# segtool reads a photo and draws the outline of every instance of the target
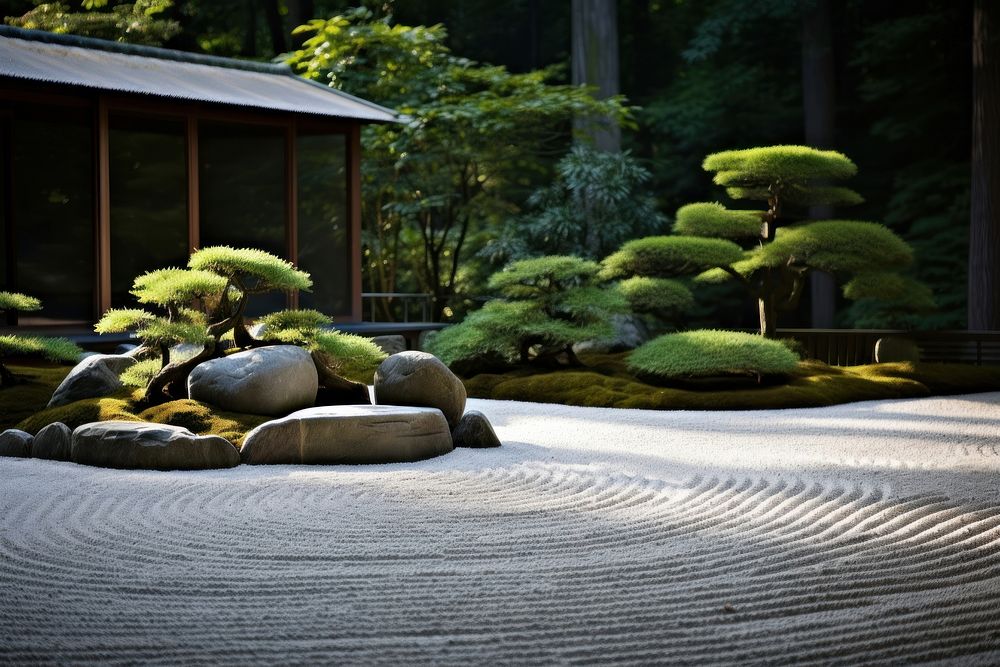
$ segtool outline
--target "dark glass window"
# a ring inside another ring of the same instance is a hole
[[[188,254],[187,181],[185,128],[183,122],[111,116],[109,126],[110,222],[111,230],[110,245],[112,304],[115,308],[135,304],[129,290],[135,277],[148,271],[169,266],[185,266]]]
[[[211,123],[199,123],[199,152],[200,247],[222,245],[257,248],[287,258],[286,215],[286,165],[285,128],[272,126]],[[283,308],[287,302],[283,294],[254,298],[248,308],[252,315]]]
[[[12,130],[12,176],[13,218],[16,247],[16,285],[18,290],[42,299],[43,310],[20,316],[20,324],[51,323],[69,324],[91,322],[95,308],[94,190],[93,121],[90,111],[68,108],[55,111],[24,107],[15,112]]]
[[[346,152],[346,137],[342,134],[323,134],[301,133],[297,139],[298,247],[298,266],[311,274],[314,284],[312,293],[300,293],[300,307],[313,308],[330,315],[350,314],[351,307],[349,218],[347,205]]]

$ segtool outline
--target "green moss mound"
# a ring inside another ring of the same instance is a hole
[[[87,399],[51,409],[45,407],[55,389],[70,371],[69,367],[29,366],[15,366],[11,369],[24,380],[20,384],[0,391],[0,430],[18,428],[34,434],[50,423],[62,422],[72,429],[84,424],[97,421],[127,421],[160,423],[184,427],[197,434],[212,434],[221,436],[239,446],[247,431],[272,418],[267,416],[224,412],[204,403],[185,399],[169,402],[141,411],[136,407],[143,391],[126,388],[114,396]]]
[[[799,360],[797,355],[781,342],[742,332],[711,330],[698,330],[663,335],[637,348],[628,358],[628,368],[639,375],[670,380],[719,376],[742,375],[760,376],[788,374],[796,368]]]
[[[580,406],[642,409],[733,410],[819,407],[859,401],[910,398],[1000,390],[1000,367],[978,367],[960,364],[921,364],[901,363],[868,365],[852,367],[832,367],[817,361],[800,361],[790,374],[787,383],[775,386],[749,388],[736,386],[708,391],[650,385],[641,381],[629,372],[626,360],[628,353],[606,355],[582,354],[583,368],[544,371],[525,367],[503,374],[481,374],[464,381],[470,397],[550,403]]]

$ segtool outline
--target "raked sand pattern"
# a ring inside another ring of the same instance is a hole
[[[500,450],[463,450],[421,463],[362,467],[244,466],[228,471],[169,473],[112,471],[44,461],[0,459],[0,663],[438,663],[843,663],[935,661],[997,665],[1000,656],[1000,393],[961,397],[856,404],[825,409],[719,413],[620,411],[486,401],[470,402],[492,419],[505,446]]]

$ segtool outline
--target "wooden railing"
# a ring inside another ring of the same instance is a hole
[[[913,341],[919,348],[921,361],[933,362],[966,363],[978,365],[1000,365],[1000,331],[947,331],[925,332],[897,330],[807,329],[780,329],[776,332],[780,337],[793,339],[799,342],[805,357],[819,360],[832,365],[857,365],[874,363],[875,344],[878,339],[886,337],[906,338]]]
[[[426,293],[371,292],[362,292],[362,320],[370,322],[376,321],[376,301],[383,301],[391,311],[393,321],[407,323],[411,321],[411,303],[416,302],[418,307],[419,317],[415,322],[430,322],[430,310],[432,303],[433,295]]]

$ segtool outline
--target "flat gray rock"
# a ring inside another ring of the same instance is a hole
[[[208,403],[224,410],[243,413],[280,416],[315,404],[318,387],[318,375],[310,353],[302,347],[290,345],[277,345],[248,350],[201,363],[189,374],[188,391],[191,399]]]
[[[428,353],[416,351],[407,351],[392,355],[385,359],[376,370],[374,381],[375,403],[383,405],[402,405],[437,408],[442,412],[451,427],[456,427],[464,412],[467,396],[466,390],[460,379],[438,358]]]
[[[383,335],[373,337],[372,342],[376,344],[383,352],[390,355],[400,353],[407,350],[406,338],[401,335]]]
[[[112,468],[166,470],[190,470],[234,467],[240,463],[239,452],[230,442],[218,436],[199,436],[182,427],[149,423],[107,421],[81,425],[72,434],[72,460],[77,463]]]
[[[241,454],[243,462],[253,464],[349,464],[406,462],[424,459],[450,452],[453,448],[449,425],[439,409],[380,405],[348,405],[310,408],[261,425],[251,431],[244,438]]]
[[[29,458],[31,455],[33,437],[27,432],[16,429],[8,429],[0,433],[0,456],[23,458]]]
[[[57,388],[48,404],[49,408],[65,405],[83,399],[107,396],[119,391],[123,386],[118,376],[137,362],[134,358],[124,355],[95,354],[84,359],[75,366]]]
[[[471,410],[464,414],[452,433],[454,447],[483,448],[501,447],[501,443],[491,424],[484,414],[478,411]]]
[[[43,427],[35,436],[31,453],[33,458],[63,461],[72,461],[72,429],[60,422],[56,422]]]

